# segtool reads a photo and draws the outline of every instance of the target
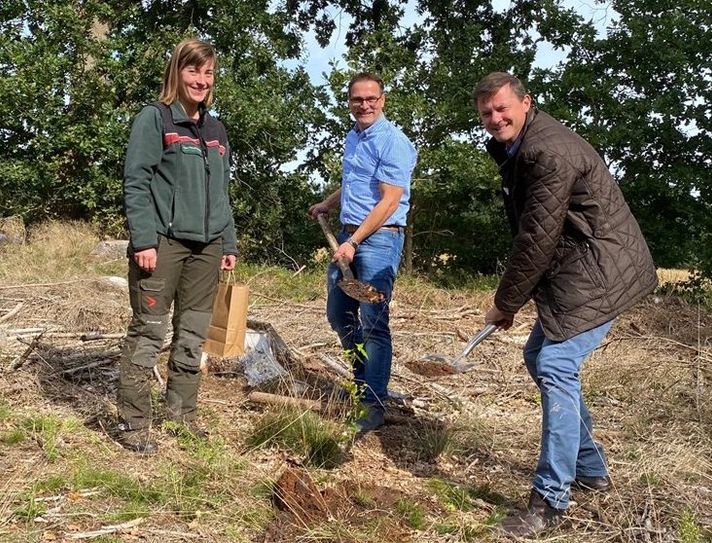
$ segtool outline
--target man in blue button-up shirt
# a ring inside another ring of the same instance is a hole
[[[367,409],[365,415],[356,422],[359,431],[373,430],[383,424],[383,414],[391,368],[392,346],[389,324],[389,304],[403,246],[406,218],[409,207],[410,182],[417,156],[415,148],[401,130],[387,120],[383,112],[385,98],[382,79],[370,73],[359,73],[350,80],[348,90],[349,108],[356,122],[346,139],[341,188],[310,208],[309,213],[313,217],[340,206],[340,220],[343,226],[338,238],[340,245],[333,257],[334,262],[343,257],[349,262],[356,278],[371,285],[386,295],[384,301],[376,304],[360,303],[344,294],[336,285],[341,278],[338,266],[332,262],[328,271],[327,317],[352,362],[355,380],[364,389],[363,402]]]

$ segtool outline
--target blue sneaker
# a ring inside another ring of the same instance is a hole
[[[384,424],[384,412],[382,406],[369,405],[365,405],[366,413],[361,417],[355,421],[355,425],[357,433],[362,433],[375,430]]]

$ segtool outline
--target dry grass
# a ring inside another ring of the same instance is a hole
[[[681,269],[677,269],[657,268],[657,274],[660,284],[671,283],[681,283],[687,281],[691,278],[691,273],[689,270]]]
[[[4,266],[0,272],[0,318],[21,303],[23,308],[0,325],[0,542],[69,541],[72,535],[142,518],[138,526],[94,539],[106,543],[138,539],[149,542],[206,540],[220,542],[277,541],[345,541],[414,542],[503,541],[491,529],[507,507],[523,504],[536,462],[540,419],[538,395],[522,366],[520,351],[534,317],[532,307],[525,308],[509,332],[495,334],[469,356],[478,365],[473,372],[428,381],[409,372],[404,362],[434,352],[453,355],[462,348],[463,340],[482,325],[482,313],[491,301],[491,293],[437,288],[420,279],[399,278],[391,314],[395,356],[391,388],[412,398],[409,424],[391,424],[352,443],[342,463],[332,470],[308,468],[324,497],[335,488],[352,490],[333,520],[298,521],[272,509],[271,486],[286,466],[305,464],[309,453],[280,444],[249,447],[249,437],[261,422],[279,420],[279,412],[248,403],[243,378],[208,375],[201,388],[201,421],[213,430],[209,442],[174,437],[157,427],[160,450],[155,457],[142,458],[125,451],[116,442],[115,396],[117,340],[86,342],[59,334],[91,330],[122,333],[128,317],[126,292],[101,280],[102,275],[125,275],[125,262],[98,262],[87,257],[97,238],[82,225],[52,225],[30,233],[30,245],[3,249]],[[596,437],[605,444],[616,489],[607,495],[575,493],[567,528],[550,535],[549,540],[599,543],[668,542],[699,543],[712,540],[712,317],[701,308],[688,306],[676,298],[650,300],[619,319],[603,347],[585,364],[583,388],[596,422]],[[282,270],[242,267],[242,278],[251,281],[250,317],[271,323],[301,360],[293,379],[314,391],[338,380],[321,363],[319,355],[340,356],[340,349],[323,316],[323,270],[293,274]],[[17,371],[9,368],[28,347],[7,332],[36,325],[52,329]],[[63,371],[100,360],[101,364],[71,374]],[[342,419],[325,415],[323,424],[333,429]],[[316,428],[321,425],[316,415],[308,414]]]

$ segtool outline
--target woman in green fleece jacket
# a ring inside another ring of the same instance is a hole
[[[174,303],[172,344],[169,357],[166,399],[166,417],[200,436],[205,434],[196,426],[196,416],[202,346],[206,336],[220,269],[233,270],[237,251],[234,222],[228,196],[230,173],[230,151],[224,126],[206,111],[213,101],[213,86],[217,60],[213,46],[195,39],[182,41],[176,48],[166,68],[159,101],[145,107],[134,119],[126,156],[124,175],[124,204],[130,234],[129,257],[130,300],[133,313],[122,352],[118,402],[123,444],[131,450],[145,454],[157,452],[157,445],[151,434],[152,421],[150,388],[153,368],[167,332],[170,308]]]

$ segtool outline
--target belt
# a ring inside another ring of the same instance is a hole
[[[384,225],[378,229],[383,229],[391,231],[401,231],[406,228],[403,226],[392,224]],[[358,229],[360,225],[346,224],[342,227],[347,233],[352,234]]]

